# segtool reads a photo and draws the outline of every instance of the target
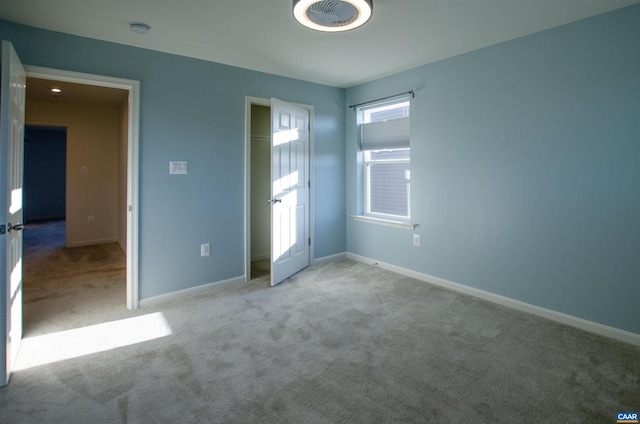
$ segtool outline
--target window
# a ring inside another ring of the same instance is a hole
[[[376,218],[398,221],[410,221],[410,157],[409,134],[410,101],[407,97],[396,101],[359,108],[361,144],[364,156],[364,215]]]

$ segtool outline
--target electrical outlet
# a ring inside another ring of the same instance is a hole
[[[413,246],[419,247],[421,242],[420,239],[420,235],[418,234],[413,234]]]
[[[93,224],[94,222],[94,216],[88,216],[87,219],[87,223],[89,224]]]
[[[201,245],[201,257],[210,256],[210,243],[204,243],[202,244]]]

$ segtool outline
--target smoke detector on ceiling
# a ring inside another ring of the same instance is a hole
[[[131,23],[130,24],[130,30],[138,34],[145,34],[150,30],[150,26],[148,24],[140,22],[133,22]]]
[[[293,0],[293,12],[294,16],[298,22],[307,27],[315,30],[327,32],[335,32],[346,31],[357,28],[367,22],[370,18],[372,14],[373,4],[373,0]]]

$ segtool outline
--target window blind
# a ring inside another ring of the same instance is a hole
[[[364,150],[378,150],[389,149],[410,148],[409,128],[410,121],[409,117],[405,117],[390,120],[373,122],[361,124],[360,129],[361,148]]]
[[[409,214],[409,196],[410,184],[409,175],[410,163],[379,163],[373,162],[367,164],[368,170],[369,193],[368,202],[368,212],[379,214],[392,215],[404,218],[408,218]]]

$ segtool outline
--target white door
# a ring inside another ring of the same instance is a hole
[[[309,163],[309,111],[301,107],[271,98],[271,120],[272,124],[271,155],[271,285],[275,286],[285,279],[309,265],[310,240],[309,223],[309,194],[310,190]]]
[[[2,41],[0,101],[0,176],[6,176],[6,183],[0,182],[0,204],[4,211],[0,211],[5,216],[0,218],[0,234],[4,229],[5,234],[0,236],[5,238],[4,242],[0,241],[0,288],[1,294],[0,309],[2,313],[0,320],[6,346],[3,350],[2,370],[0,376],[0,385],[7,385],[20,344],[22,332],[22,230],[23,215],[22,198],[24,124],[26,85],[26,74],[14,49],[10,42]]]

